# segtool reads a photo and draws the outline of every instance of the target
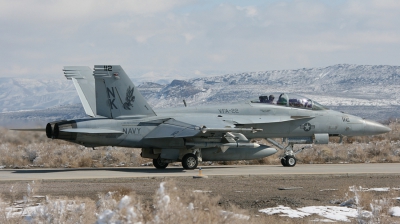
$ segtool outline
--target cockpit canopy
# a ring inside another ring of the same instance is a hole
[[[328,108],[322,105],[317,102],[310,99],[306,97],[295,94],[287,93],[274,93],[270,94],[260,95],[258,100],[253,100],[250,102],[255,103],[261,103],[272,104],[281,106],[285,106],[304,109],[317,110],[324,110],[328,109]]]

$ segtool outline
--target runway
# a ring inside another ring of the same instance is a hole
[[[0,170],[0,181],[11,180],[42,180],[95,179],[122,178],[165,177],[192,176],[198,175],[199,170],[185,170],[181,167],[169,167],[164,170],[158,170],[152,167],[137,167],[125,168],[83,168],[75,169],[71,168],[65,169],[4,169]],[[305,175],[334,174],[400,174],[400,164],[396,163],[381,163],[377,164],[323,164],[313,165],[299,164],[294,167],[285,167],[278,165],[258,165],[236,166],[208,166],[202,167],[202,174],[209,176],[217,176],[221,175],[228,176],[279,175],[294,175],[292,174]]]

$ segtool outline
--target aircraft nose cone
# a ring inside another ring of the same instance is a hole
[[[379,123],[373,121],[365,120],[365,125],[364,130],[365,134],[370,135],[374,135],[386,133],[391,131],[391,129],[390,128]]]

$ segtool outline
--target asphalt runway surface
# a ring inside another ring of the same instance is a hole
[[[185,170],[181,167],[169,167],[164,170],[158,170],[153,167],[125,167],[123,168],[82,168],[50,169],[4,169],[0,170],[0,181],[9,180],[56,180],[87,179],[129,178],[158,177],[180,177],[195,176],[199,174],[199,170]],[[209,176],[245,176],[268,175],[304,175],[337,174],[396,174],[400,173],[400,164],[394,163],[377,163],[375,164],[301,164],[292,167],[285,167],[278,165],[252,165],[230,166],[206,166],[202,167],[202,174]]]

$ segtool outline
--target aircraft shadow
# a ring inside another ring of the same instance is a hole
[[[162,170],[157,169],[153,167],[149,168],[137,167],[125,167],[123,168],[76,168],[54,169],[27,169],[15,170],[11,173],[17,173],[26,174],[33,173],[31,174],[50,173],[64,172],[83,171],[108,171],[119,172],[140,173],[178,173],[190,171],[194,171],[192,170],[186,170],[181,167],[167,167],[166,169]],[[201,166],[202,170],[213,169],[217,168],[218,169],[237,168],[233,166],[205,166],[207,167],[202,167]],[[199,169],[195,169],[196,171]],[[2,170],[5,171],[7,170]]]
[[[15,170],[11,173],[17,173],[15,174],[22,173],[26,174],[33,173],[31,174],[50,173],[64,172],[83,171],[107,171],[118,172],[139,173],[176,173],[185,172],[184,168],[179,167],[175,168],[176,167],[172,167],[163,170],[159,170],[154,168],[84,168],[58,169],[39,169],[19,170]]]

